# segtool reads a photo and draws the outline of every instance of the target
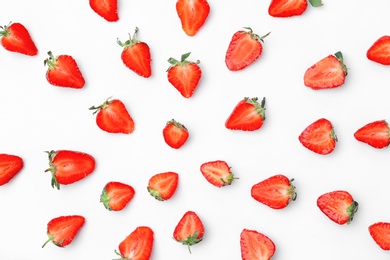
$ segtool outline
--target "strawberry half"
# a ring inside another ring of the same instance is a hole
[[[253,131],[257,130],[261,128],[265,119],[265,98],[262,99],[261,104],[258,103],[258,98],[250,98],[246,97],[238,103],[235,107],[230,115],[227,119],[225,123],[225,128],[232,130]]]
[[[262,45],[264,38],[268,36],[270,32],[265,35],[261,37],[253,32],[251,28],[247,27],[243,27],[246,31],[242,30],[235,32],[230,42],[226,53],[225,60],[228,69],[232,71],[238,71],[244,69],[255,61],[261,56],[263,49]]]
[[[295,201],[297,195],[295,191],[295,186],[292,185],[292,181],[295,179],[289,179],[283,175],[274,175],[252,186],[251,191],[251,195],[255,200],[264,204],[274,209],[282,209],[288,206],[291,201]]]
[[[21,157],[14,155],[4,154],[0,154],[0,186],[6,184],[20,172],[24,165],[23,159]]]
[[[46,78],[49,83],[55,86],[74,88],[78,89],[82,88],[85,84],[85,80],[79,68],[77,63],[73,57],[69,55],[60,55],[55,58],[50,50],[48,53],[49,56],[50,57],[44,60],[44,65],[49,67],[46,73]]]
[[[173,172],[165,172],[163,173],[159,173],[152,176],[149,180],[148,184],[147,189],[151,196],[160,201],[164,201],[170,199],[174,194],[178,186],[179,175],[177,173]]]
[[[127,206],[127,205],[132,199],[135,193],[135,191],[133,187],[124,183],[118,182],[108,182],[103,189],[103,190],[100,197],[100,203],[101,201],[107,210],[112,211],[120,211]]]
[[[383,65],[390,65],[390,36],[386,35],[384,35],[374,42],[372,46],[368,49],[366,55],[369,60],[379,63]]]
[[[181,22],[182,28],[185,33],[189,36],[194,36],[198,31],[204,24],[210,12],[210,7],[207,0],[178,0],[176,3],[176,10],[178,15]]]
[[[117,99],[110,100],[109,97],[104,103],[99,106],[93,106],[88,109],[95,110],[93,114],[97,114],[96,119],[96,123],[100,129],[109,133],[118,133],[129,134],[133,132],[135,127],[133,119],[127,110],[123,102]]]
[[[329,120],[322,118],[311,124],[303,130],[299,137],[299,140],[303,146],[312,151],[319,154],[324,155],[330,154],[335,148],[337,140],[332,124]]]
[[[85,178],[93,172],[95,168],[95,159],[90,155],[86,153],[76,151],[62,150],[52,151],[48,152],[49,164],[49,168],[44,171],[46,172],[50,171],[52,175],[51,184],[52,188],[56,187],[59,191],[60,187],[60,184],[65,185],[71,184]]]
[[[388,125],[386,121],[384,120],[379,120],[367,124],[361,128],[357,130],[354,134],[355,139],[359,141],[367,144],[375,148],[380,149],[388,147],[390,143],[390,130]]]
[[[149,45],[141,41],[136,38],[136,34],[138,30],[137,26],[132,38],[129,33],[129,39],[123,43],[117,38],[117,42],[123,49],[121,53],[121,58],[125,66],[140,76],[148,78],[152,75],[151,66],[151,55]]]
[[[167,61],[172,65],[168,68],[167,73],[168,81],[178,90],[183,97],[188,98],[192,96],[198,85],[202,75],[202,71],[198,65],[200,62],[199,60],[195,62],[185,60],[190,56],[191,52],[181,55],[181,60],[179,61],[171,57]]]
[[[163,130],[163,137],[166,143],[167,144],[171,147],[175,149],[179,149],[187,140],[189,136],[189,133],[186,127],[182,124],[173,119],[169,121],[168,121],[165,126]]]
[[[378,222],[369,226],[368,229],[371,236],[376,243],[381,249],[386,250],[390,250],[390,223],[386,222]]]
[[[344,84],[347,73],[347,68],[343,60],[343,56],[341,52],[338,52],[333,55],[330,55],[322,59],[307,69],[304,75],[304,82],[305,86],[312,88],[314,90],[336,88]]]
[[[47,226],[47,230],[48,240],[43,244],[42,249],[49,241],[53,242],[56,246],[60,247],[64,247],[70,244],[74,239],[80,230],[83,226],[85,222],[85,217],[78,215],[70,215],[68,216],[61,216],[53,219],[48,222]]]
[[[358,209],[358,204],[353,198],[347,191],[338,190],[332,192],[326,193],[320,196],[317,200],[317,205],[322,212],[330,219],[334,222],[341,225],[345,224],[349,224],[352,222],[354,215]]]
[[[276,250],[275,244],[270,238],[265,235],[254,230],[243,229],[240,235],[240,242],[241,254],[242,260],[269,260],[274,254]]]
[[[6,50],[23,54],[31,56],[35,56],[38,52],[37,48],[25,26],[20,23],[11,23],[7,26],[0,26],[0,30],[1,44]]]
[[[304,13],[307,8],[308,4],[307,5],[307,0],[272,0],[269,7],[268,12],[270,16],[277,17],[285,17],[298,16]],[[321,0],[309,0],[310,4],[314,7],[318,7],[323,5]]]
[[[236,179],[230,169],[230,166],[224,161],[219,160],[215,161],[212,161],[204,163],[201,165],[200,170],[201,172],[208,182],[217,187],[222,187],[227,185],[231,185],[231,184],[235,178]]]
[[[177,225],[174,230],[173,236],[175,240],[183,244],[183,245],[187,245],[189,251],[191,254],[191,246],[198,243],[202,241],[204,234],[204,228],[203,224],[201,220],[195,212],[191,211],[187,211],[183,216]]]
[[[149,227],[145,226],[139,226],[126,237],[119,245],[119,252],[115,250],[115,253],[121,257],[120,260],[149,260],[151,256],[153,247],[154,238],[154,234],[153,230]]]
[[[118,5],[117,0],[89,0],[89,4],[93,11],[99,15],[109,22],[115,22],[119,20],[118,11]]]

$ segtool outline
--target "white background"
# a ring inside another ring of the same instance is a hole
[[[138,226],[145,225],[154,229],[155,240],[151,259],[240,259],[239,235],[243,228],[256,230],[270,237],[277,247],[274,259],[389,259],[389,254],[378,247],[368,233],[368,226],[379,221],[390,221],[388,186],[390,179],[390,153],[389,149],[377,150],[355,140],[353,133],[367,123],[381,119],[390,119],[390,68],[368,61],[366,51],[380,36],[389,34],[390,1],[325,0],[321,8],[308,7],[302,16],[282,19],[270,17],[267,12],[270,1],[209,1],[211,12],[205,24],[195,37],[189,37],[183,32],[176,13],[174,0],[119,1],[119,21],[111,24],[93,12],[87,1],[70,0],[64,1],[2,1],[0,10],[0,23],[19,22],[26,26],[39,50],[38,56],[31,57],[9,52],[0,47],[0,152],[18,155],[24,159],[25,167],[11,182],[0,188],[0,259],[113,259],[120,242]],[[57,190],[50,186],[50,174],[43,171],[49,166],[45,151],[65,149],[87,152],[98,161],[94,173],[81,181]],[[250,27],[260,36],[272,31],[265,41],[263,54],[259,60],[241,72],[229,72],[224,62],[227,47],[233,34],[243,27]],[[341,50],[349,72],[345,84],[338,89],[314,91],[304,86],[303,75],[307,68],[324,57]],[[283,174],[294,179],[298,198],[283,210],[274,210],[255,201],[250,195],[252,185],[275,174]],[[135,131],[129,135],[108,134],[97,127],[90,106],[99,105],[111,96],[123,100],[135,122]],[[50,50],[54,55],[67,54],[75,58],[86,80],[85,88],[79,90],[54,87],[46,81],[43,62]],[[266,97],[266,121],[260,130],[253,132],[229,131],[223,125],[234,106],[244,97]],[[186,100],[167,80],[168,57],[179,58],[185,52],[192,52],[189,60],[199,60],[203,75],[195,94]],[[316,200],[321,194],[338,189],[348,190],[359,203],[359,209],[351,225],[340,226],[329,220],[316,206]],[[124,41],[139,26],[138,38],[151,46],[153,77],[146,79],[138,76],[123,65],[120,59],[121,48],[116,42],[117,37]],[[313,153],[299,144],[298,137],[304,127],[324,116],[332,122],[339,141],[334,152],[326,157]],[[86,218],[86,223],[71,245],[61,249],[51,244],[41,247],[47,238],[45,225],[55,216],[79,214]],[[192,247],[192,254],[172,238],[174,228],[186,210],[194,210],[203,221],[205,228],[204,241]],[[101,190],[108,181],[122,181],[135,187],[136,195],[122,212],[108,212],[99,201]],[[145,189],[152,174],[173,170],[179,174],[179,187],[172,200],[161,202],[153,199]],[[239,179],[230,186],[218,189],[207,182],[199,171],[200,164],[213,160],[225,160]],[[191,134],[188,142],[177,151],[164,144],[162,130],[166,122],[173,118],[185,125]]]

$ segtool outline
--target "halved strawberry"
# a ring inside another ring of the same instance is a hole
[[[380,248],[384,250],[390,250],[390,223],[386,222],[376,222],[378,223],[371,224],[368,228],[370,234],[373,239]]]
[[[242,260],[267,260],[271,259],[274,254],[276,250],[275,244],[270,238],[263,234],[255,230],[243,229],[240,235],[240,242],[241,254]]]
[[[269,15],[273,16],[274,17],[285,17],[298,16],[304,13],[304,12],[307,8],[308,4],[307,5],[307,0],[272,0],[269,7],[268,11]],[[310,4],[314,7],[318,7],[323,5],[321,0],[309,0]]]
[[[118,11],[118,0],[89,0],[90,8],[91,6],[92,10],[109,22],[115,22],[119,20]]]
[[[336,190],[338,191],[334,191],[321,195],[317,200],[317,205],[322,212],[330,219],[334,222],[341,225],[345,224],[349,224],[352,222],[354,215],[358,209],[358,202],[354,201],[352,195],[346,191],[340,190]]]
[[[260,37],[258,34],[253,33],[252,29],[248,27],[243,27],[247,31],[242,30],[235,32],[230,42],[226,53],[225,60],[228,69],[232,71],[236,71],[244,69],[255,61],[261,56],[263,49],[262,43],[265,37],[267,37],[270,33],[270,32],[265,35]]]
[[[202,241],[205,232],[203,224],[201,220],[195,212],[191,211],[187,211],[180,220],[174,230],[173,235],[174,239],[184,245],[187,245],[189,251],[191,254],[191,246],[198,243]]]
[[[154,238],[154,234],[153,230],[149,227],[145,226],[139,226],[126,237],[119,245],[119,252],[115,250],[115,253],[121,257],[120,260],[149,260],[151,256],[153,247]]]
[[[24,165],[24,162],[22,158],[18,156],[14,155],[6,154],[0,154],[0,186],[6,184],[20,172]]]
[[[324,155],[330,154],[335,148],[337,140],[337,136],[335,134],[332,123],[328,120],[324,118],[321,118],[306,127],[300,135],[299,140],[303,146],[312,151],[319,154]]]
[[[304,75],[304,82],[305,86],[309,87],[315,90],[325,89],[336,88],[344,84],[348,69],[344,63],[342,52],[338,52],[333,55],[330,55],[322,59],[307,69]]]
[[[147,189],[151,196],[160,201],[162,201],[170,199],[174,194],[177,188],[179,179],[179,175],[177,173],[173,172],[166,172],[162,173],[159,173],[152,176],[149,180],[148,184]]]
[[[222,187],[227,185],[231,185],[231,184],[235,178],[236,179],[230,169],[230,167],[226,162],[221,160],[216,160],[218,161],[212,161],[204,163],[200,166],[200,170],[201,172],[208,182],[217,187]]]
[[[106,209],[107,209],[111,211],[119,211],[126,207],[127,205],[132,199],[135,193],[135,191],[133,187],[127,184],[119,182],[111,181],[113,182],[108,182],[103,189],[103,190],[100,197],[100,202],[102,202]]]
[[[181,22],[182,28],[185,33],[189,36],[194,36],[198,31],[204,24],[210,12],[210,7],[207,0],[178,0],[176,3],[176,10],[178,15]]]
[[[169,121],[168,121],[165,126],[163,130],[163,137],[166,143],[167,144],[171,147],[175,149],[179,149],[187,140],[189,136],[189,133],[186,127],[182,124],[173,119]]]
[[[225,122],[225,126],[227,129],[234,130],[253,131],[261,128],[265,119],[265,98],[262,99],[261,104],[258,103],[258,97],[252,98],[246,97],[238,103],[235,107],[230,115]]]
[[[384,120],[379,120],[367,124],[359,129],[354,133],[354,136],[358,141],[363,142],[375,148],[380,149],[388,147],[390,143],[390,129],[386,121]]]
[[[369,60],[379,63],[383,65],[390,65],[390,36],[386,35],[384,35],[375,41],[372,46],[368,49],[366,55]]]
[[[0,32],[1,44],[6,50],[23,54],[33,56],[37,55],[38,50],[28,31],[24,25],[20,23],[11,23],[5,26],[0,26]]]

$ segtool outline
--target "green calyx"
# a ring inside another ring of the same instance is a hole
[[[158,191],[149,187],[147,187],[147,189],[151,196],[160,201],[164,201],[164,199],[163,199]]]
[[[171,65],[167,70],[168,72],[170,68],[177,66],[184,66],[193,63],[199,64],[201,62],[198,60],[195,62],[191,61],[187,61],[187,58],[190,56],[191,52],[187,52],[189,53],[182,54],[180,61],[177,60],[173,58],[172,57],[168,59],[168,61]]]
[[[269,32],[266,34],[262,36],[260,36],[257,34],[253,33],[253,30],[249,27],[242,27],[248,31],[242,33],[248,33],[251,37],[253,39],[257,41],[259,41],[264,42],[264,38],[265,38],[272,32]]]
[[[261,116],[264,121],[266,119],[265,114],[265,109],[266,111],[265,104],[265,98],[264,96],[260,104],[258,102],[258,97],[252,98],[245,97],[244,100],[248,103],[254,105],[255,108],[257,113]]]
[[[235,177],[234,178],[234,174],[230,172],[230,173],[227,178],[226,180],[222,178],[220,179],[224,184],[224,186],[231,185],[231,183],[236,179],[240,179]]]
[[[323,5],[322,0],[309,0],[310,4],[314,7],[319,7]]]
[[[109,207],[110,198],[108,193],[107,193],[106,189],[103,189],[103,190],[100,197],[100,202],[102,202],[105,208],[110,211],[112,210],[110,206]]]
[[[46,172],[50,171],[52,176],[51,181],[51,185],[54,189],[55,186],[58,190],[60,189],[60,185],[57,180],[55,175],[56,173],[56,168],[54,164],[53,165],[53,161],[57,153],[58,152],[51,150],[53,151],[44,151],[48,154],[49,162],[49,168],[44,171]]]
[[[5,37],[9,35],[10,33],[10,31],[8,27],[9,27],[12,22],[8,23],[10,24],[4,26],[0,26],[1,31],[0,32],[0,37]]]
[[[295,180],[293,179],[290,180],[290,185],[287,191],[288,196],[290,197],[292,201],[295,201],[297,197],[297,194],[295,190],[296,188],[293,184],[292,186],[292,182]]]
[[[189,251],[191,254],[191,250],[190,247],[193,245],[198,243],[202,241],[202,238],[198,238],[199,233],[197,230],[192,236],[188,236],[185,240],[181,241],[180,241],[183,245],[187,245]]]
[[[124,42],[122,42],[118,39],[117,38],[117,43],[122,47],[126,48],[134,45],[138,43],[140,43],[140,42],[136,37],[136,35],[139,29],[137,28],[139,27],[136,27],[134,33],[132,37],[129,33],[129,39]]]
[[[186,130],[188,129],[182,124],[173,119],[169,121],[165,124],[168,125],[172,124],[177,128],[182,128]]]
[[[94,110],[93,115],[100,111],[101,110],[106,109],[110,105],[112,101],[109,100],[113,97],[109,97],[105,102],[98,106],[92,106],[88,109],[90,110]]]
[[[359,206],[358,202],[354,201],[353,201],[351,205],[347,208],[348,220],[347,224],[350,224],[352,222],[354,215],[358,210],[358,204]]]
[[[48,70],[50,70],[56,67],[57,59],[57,57],[54,57],[51,51],[50,50],[47,54],[49,55],[49,58],[45,59],[44,62],[44,66],[48,65]]]
[[[334,56],[338,59],[340,63],[345,76],[348,74],[348,69],[346,65],[345,66],[343,56],[341,51],[339,51],[335,53]]]

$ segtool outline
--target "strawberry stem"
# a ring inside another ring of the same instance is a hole
[[[51,241],[53,241],[54,237],[50,235],[49,236],[49,237],[47,241],[45,241],[45,242],[42,246],[42,248],[44,248],[48,242],[49,243]]]
[[[172,65],[166,70],[169,71],[169,69],[175,66],[182,66],[193,63],[199,64],[200,62],[198,59],[196,62],[190,61],[185,60],[190,56],[191,52],[186,53],[181,55],[181,60],[179,61],[171,57],[168,60],[168,62]]]
[[[88,109],[90,110],[94,110],[93,115],[100,111],[101,110],[107,108],[111,103],[110,99],[113,97],[108,97],[110,98],[107,98],[105,102],[98,106],[92,106]]]
[[[0,31],[0,37],[8,36],[10,33],[9,29],[8,28],[11,24],[13,22],[8,23],[10,24],[4,26],[0,26],[0,29],[2,29],[2,31]]]
[[[51,51],[50,50],[47,54],[49,55],[49,58],[45,59],[44,62],[44,66],[48,65],[48,70],[50,70],[56,67],[57,57],[54,57]]]
[[[119,39],[118,37],[117,39],[117,43],[122,47],[126,48],[134,45],[140,42],[136,37],[136,35],[139,29],[137,28],[139,27],[136,27],[133,35],[133,38],[129,32],[129,39],[122,43]]]

